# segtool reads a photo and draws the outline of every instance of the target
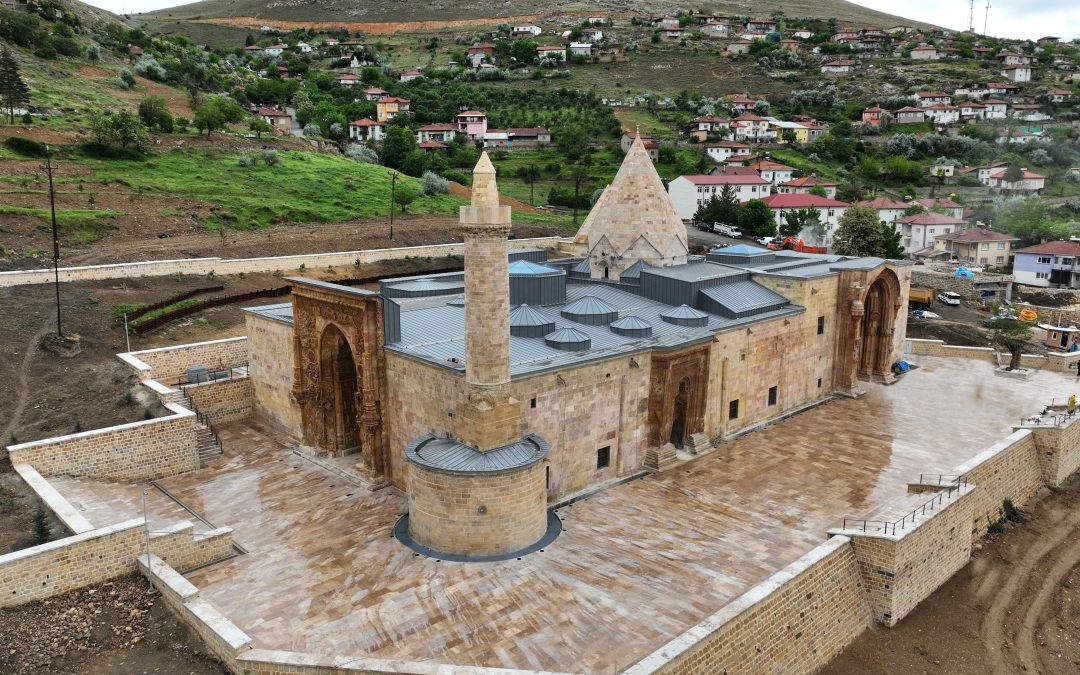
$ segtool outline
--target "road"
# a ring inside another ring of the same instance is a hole
[[[698,229],[692,224],[686,226],[687,230],[688,240],[691,245],[697,244],[711,247],[719,245],[748,244],[746,245],[760,246],[750,238],[735,239],[710,232],[706,232]]]

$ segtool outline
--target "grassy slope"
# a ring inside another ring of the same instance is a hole
[[[479,19],[565,12],[635,14],[660,14],[671,10],[671,5],[648,0],[597,0],[590,2],[575,0],[554,0],[539,5],[529,0],[508,0],[496,7],[483,3],[462,3],[455,0],[437,0],[421,3],[408,0],[325,0],[317,4],[300,3],[290,4],[261,0],[206,0],[192,4],[170,8],[146,15],[154,19],[206,17],[255,16],[272,19],[300,21],[401,22],[429,20]],[[842,0],[764,0],[751,4],[737,0],[714,0],[695,8],[736,16],[751,14],[768,15],[779,8],[789,16],[836,18],[842,21],[871,24],[886,27],[899,24],[926,25],[867,8]]]

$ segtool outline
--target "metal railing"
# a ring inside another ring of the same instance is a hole
[[[1019,427],[1052,427],[1063,426],[1075,417],[1080,410],[1080,407],[1076,408],[1071,411],[1064,406],[1056,404],[1056,399],[1052,399],[1051,403],[1043,409],[1041,413],[1020,419]]]
[[[219,453],[223,454],[223,445],[219,435],[212,423],[208,415],[198,410],[192,398],[181,388],[179,392],[184,401],[184,405],[196,415],[197,421],[203,425],[209,433],[212,441],[216,447]]]
[[[965,477],[961,475],[933,474],[920,473],[919,476],[918,485],[933,485],[940,486],[953,485],[958,483]]]
[[[938,492],[929,500],[897,520],[891,521],[845,518],[843,520],[843,530],[858,530],[862,532],[873,532],[894,535],[899,531],[905,530],[908,524],[915,525],[919,517],[925,517],[929,511],[931,515],[934,510],[952,498],[953,493],[963,490],[968,484],[965,476],[959,476],[955,483],[948,485],[945,490]]]
[[[204,384],[235,379],[240,379],[247,378],[249,374],[249,369],[247,361],[238,365],[229,367],[222,367],[211,370],[209,369],[205,371],[205,376],[193,382],[186,372],[180,375],[176,380],[175,387],[182,391],[184,386],[196,384]]]

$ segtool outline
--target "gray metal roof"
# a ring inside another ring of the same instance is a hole
[[[726,277],[747,275],[747,270],[720,264],[709,264],[691,264],[666,267],[652,267],[642,270],[641,275],[650,275],[690,282],[698,282],[725,278]]]
[[[552,332],[544,336],[545,343],[550,347],[564,351],[583,351],[588,350],[591,346],[591,340],[589,336],[575,329],[567,327],[563,327]]]
[[[650,268],[650,266],[645,260],[638,260],[620,274],[620,280],[629,279],[639,279],[642,270]]]
[[[446,304],[450,306],[459,307],[464,307],[466,302],[465,297],[463,295],[452,298]]]
[[[652,333],[652,325],[635,316],[627,316],[611,323],[609,327],[612,331],[620,335],[634,337],[649,337]]]
[[[541,461],[548,454],[549,446],[539,435],[531,434],[516,442],[484,452],[454,439],[438,438],[430,433],[409,443],[405,449],[406,456],[412,463],[442,472],[466,475],[499,473],[521,469]]]
[[[508,269],[510,276],[535,276],[564,275],[565,271],[557,269],[525,260],[519,260],[510,264]]]
[[[290,325],[293,325],[293,307],[291,302],[243,308],[242,311],[258,316]]]
[[[758,283],[748,280],[715,286],[700,290],[699,293],[715,303],[720,314],[732,318],[750,316],[761,311],[781,308],[790,302],[785,297]]]
[[[533,309],[527,303],[511,309],[509,318],[511,335],[522,337],[541,337],[554,331],[556,325],[555,321],[546,315]]]
[[[707,324],[709,316],[708,314],[684,304],[667,310],[660,314],[662,320],[676,325],[685,326],[703,326]]]
[[[618,318],[618,312],[615,307],[592,295],[587,295],[564,306],[560,313],[564,317],[579,323],[595,325],[606,324]]]

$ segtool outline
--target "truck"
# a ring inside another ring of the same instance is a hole
[[[914,310],[925,310],[930,309],[933,304],[936,294],[935,289],[921,286],[911,286],[909,294],[909,309]]]

